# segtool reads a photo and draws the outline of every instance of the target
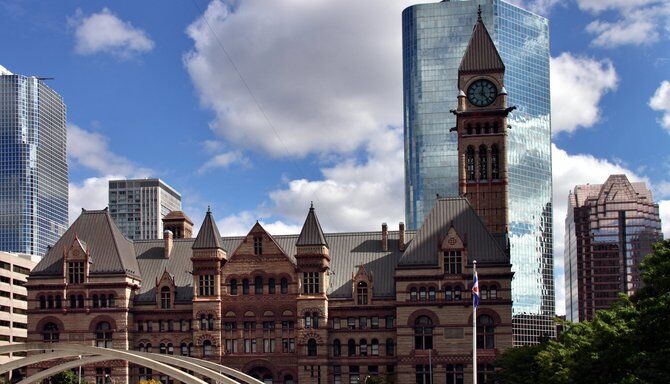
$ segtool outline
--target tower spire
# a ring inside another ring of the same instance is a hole
[[[481,17],[482,12],[481,5],[478,6],[478,10],[477,12],[478,16],[477,20],[478,22],[482,22],[482,15]]]

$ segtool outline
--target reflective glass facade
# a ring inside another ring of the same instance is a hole
[[[457,105],[457,84],[458,68],[477,18],[477,7],[481,5],[483,19],[506,66],[505,85],[509,95],[509,104],[519,108],[508,117],[509,126],[507,160],[509,168],[509,209],[511,260],[515,274],[512,286],[515,344],[536,343],[539,337],[556,335],[553,321],[555,301],[553,285],[551,141],[549,73],[549,32],[547,19],[499,0],[468,0],[415,5],[403,11],[403,52],[406,196],[406,220],[410,229],[419,227],[434,203],[436,195],[453,196],[458,195],[457,134],[448,132],[455,124],[455,116],[448,111]]]
[[[134,180],[109,180],[109,204],[110,214],[123,234],[130,239],[153,239],[162,238],[163,232],[162,218],[171,212],[181,210],[181,195],[171,187],[159,179],[138,179]]]
[[[619,293],[633,294],[641,284],[638,266],[644,256],[650,253],[652,244],[662,239],[661,222],[659,215],[659,207],[653,200],[651,192],[643,182],[630,183],[625,175],[611,175],[603,185],[579,185],[568,195],[568,209],[565,225],[565,252],[566,318],[571,321],[592,320],[596,310],[609,308],[618,298]]]
[[[66,110],[62,97],[37,78],[13,74],[1,74],[0,79],[0,250],[35,255],[43,255],[49,246],[54,244],[65,231],[68,224],[68,171],[66,157]]]

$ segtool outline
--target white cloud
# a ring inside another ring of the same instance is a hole
[[[258,220],[265,230],[272,235],[293,234],[299,233],[301,229],[301,225],[293,224],[288,224],[280,220],[276,220],[272,221],[267,218],[263,218],[250,211],[242,211],[242,212],[225,217],[217,221],[217,226],[224,237],[225,236],[247,235],[257,220]]]
[[[128,177],[138,178],[148,176],[152,171],[146,168],[139,167],[128,159],[113,152],[109,147],[108,138],[100,133],[88,131],[74,124],[68,124],[67,141],[67,153],[70,167],[79,166],[86,168],[98,175],[94,177],[90,177],[78,182],[73,181],[69,182],[69,219],[72,223],[79,215],[82,208],[89,209],[100,209],[106,207],[108,203],[108,181],[112,179],[120,179]]]
[[[8,69],[1,65],[0,66],[0,75],[12,75],[12,72],[8,70]]]
[[[605,48],[613,48],[626,45],[638,46],[653,44],[661,39],[670,37],[670,3],[665,0],[577,0],[578,6],[584,10],[600,17],[587,25],[586,31],[594,35],[593,45]],[[608,16],[610,20],[602,20]]]
[[[213,157],[200,167],[198,171],[199,175],[218,168],[227,168],[230,166],[235,164],[244,167],[249,167],[251,163],[247,157],[243,155],[241,151],[231,151],[219,154],[218,154]]]
[[[662,227],[662,231],[665,239],[670,239],[670,200],[663,200],[659,202],[659,208]]]
[[[649,101],[649,106],[654,110],[663,112],[663,116],[659,121],[662,126],[670,133],[670,81],[666,80],[661,82],[661,83]]]
[[[365,145],[367,141],[383,133],[387,126],[402,121],[402,95],[401,30],[400,15],[403,8],[416,1],[313,1],[307,2],[291,1],[271,2],[254,0],[239,2],[234,12],[229,12],[223,2],[215,0],[210,3],[205,13],[188,27],[187,32],[194,43],[194,48],[184,56],[184,62],[203,105],[215,111],[216,117],[211,126],[216,133],[235,145],[267,152],[275,156],[301,156],[311,153],[347,153]],[[222,50],[219,41],[234,60],[273,125],[269,126]]]
[[[587,128],[592,126],[601,119],[599,104],[602,97],[608,92],[616,89],[618,82],[618,76],[612,63],[608,60],[597,60],[592,58],[580,56],[574,56],[570,53],[565,52],[557,57],[551,59],[551,86],[552,130],[554,134],[562,132],[573,132],[579,128]]]
[[[126,59],[153,49],[154,43],[143,30],[135,27],[129,22],[122,21],[107,8],[103,8],[100,12],[85,16],[79,8],[73,17],[68,18],[68,26],[75,28],[75,52],[81,55],[90,55],[98,53],[109,53],[120,58]]]
[[[565,3],[560,0],[511,0],[507,1],[513,4],[535,13],[546,16],[548,15],[553,7],[557,5],[564,5]]]

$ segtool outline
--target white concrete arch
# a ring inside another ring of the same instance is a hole
[[[144,356],[137,355],[133,353],[119,350],[73,344],[57,343],[48,344],[44,343],[25,343],[0,346],[0,354],[23,351],[38,350],[69,351],[77,355],[81,354],[102,355],[100,356],[95,356],[96,361],[119,360],[125,360],[132,363],[146,367],[172,377],[187,384],[206,384],[206,382],[200,379],[178,369]],[[73,368],[84,364],[83,361],[76,360],[76,361],[66,363],[53,368],[60,368],[68,366],[55,372],[55,374],[65,369]],[[208,370],[210,375],[204,374],[208,377],[214,375],[223,377],[226,381],[223,383],[238,384],[228,378]],[[199,368],[197,365],[193,364],[195,368]]]
[[[43,350],[60,351],[44,354],[30,356],[30,360],[22,359],[15,361],[15,365],[22,366],[61,357],[73,357],[84,354],[108,356],[107,360],[126,360],[132,363],[148,367],[183,381],[177,377],[163,371],[158,367],[154,367],[154,364],[173,366],[186,369],[225,384],[235,384],[239,382],[230,378],[230,376],[245,383],[254,384],[263,384],[262,382],[237,370],[204,360],[190,357],[167,355],[134,351],[125,351],[73,344],[49,343],[30,343],[28,344],[16,344],[4,346],[0,346],[0,353],[35,350]],[[147,364],[146,359],[151,363]]]
[[[53,367],[39,372],[24,379],[16,384],[26,384],[39,383],[40,381],[59,373],[70,369],[75,368],[81,365],[91,364],[103,361],[109,360],[111,358],[104,356],[93,356],[75,360],[62,364]]]
[[[23,358],[15,360],[10,361],[4,364],[0,365],[0,375],[14,370],[22,367],[41,362],[55,359],[71,357],[76,355],[71,352],[67,351],[60,351],[56,352],[48,352],[43,354],[33,355]]]

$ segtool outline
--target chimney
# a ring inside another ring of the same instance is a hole
[[[164,233],[163,237],[164,241],[164,258],[169,259],[173,245],[173,233],[169,230],[165,230]]]
[[[405,226],[404,222],[400,222],[399,225],[399,250],[402,252],[404,252],[405,248]]]
[[[382,223],[382,250],[384,251],[388,251],[388,227],[386,223]]]

